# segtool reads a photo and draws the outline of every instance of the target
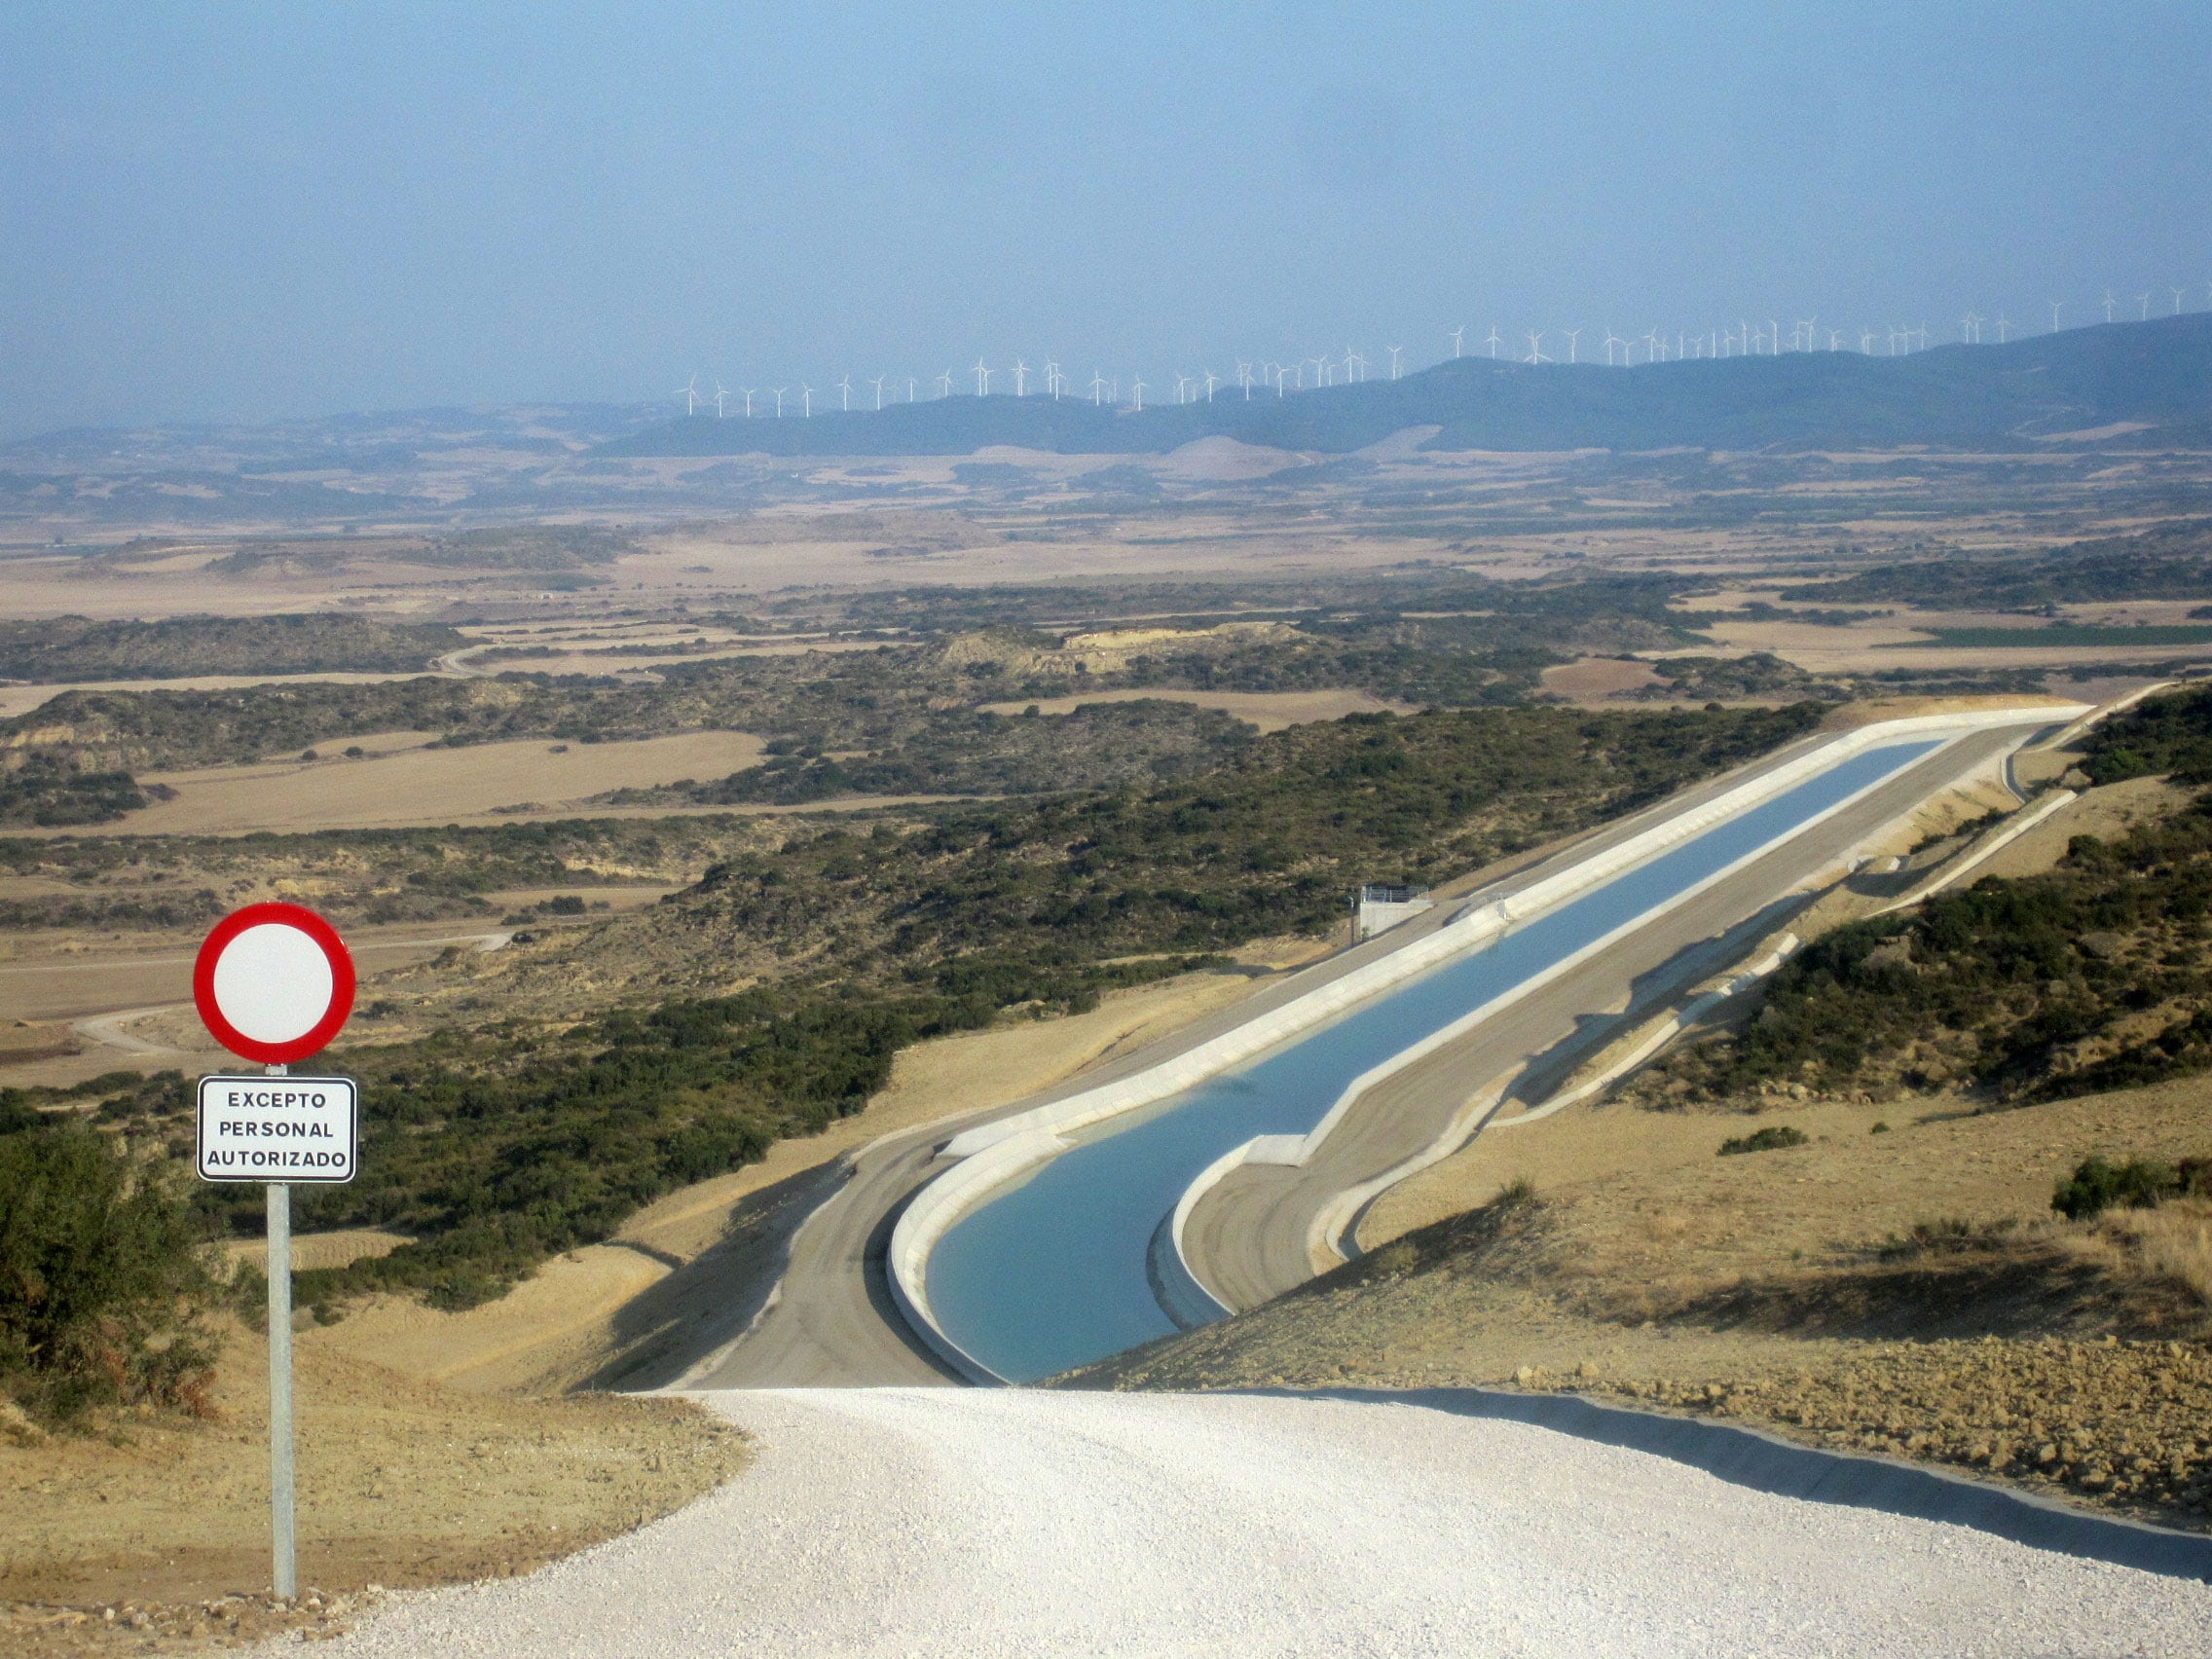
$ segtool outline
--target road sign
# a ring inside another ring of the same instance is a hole
[[[335,1037],[350,1014],[356,980],[350,956],[332,925],[311,910],[285,903],[247,905],[218,921],[203,942],[195,964],[193,995],[204,1024],[224,1047],[249,1060],[281,1066],[317,1052]]]
[[[197,1173],[209,1182],[346,1183],[355,1178],[358,1134],[358,1088],[348,1078],[274,1076],[209,1076],[199,1081]]]
[[[356,1161],[359,1089],[350,1078],[289,1078],[287,1066],[324,1049],[343,1027],[352,1008],[356,977],[350,954],[334,928],[316,913],[292,903],[271,903],[246,906],[221,919],[206,937],[194,965],[194,997],[203,1020],[223,1047],[269,1069],[263,1078],[215,1076],[200,1080],[198,1120],[198,1173],[207,1181],[259,1181],[266,1185],[273,1582],[276,1595],[288,1599],[297,1594],[291,1356],[290,1186],[299,1182],[339,1183],[352,1180]]]

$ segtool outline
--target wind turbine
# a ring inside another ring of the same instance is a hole
[[[2054,300],[2048,303],[2051,313],[2051,332],[2055,333],[2059,331],[2062,301]]]
[[[745,400],[745,416],[749,421],[753,416],[753,399],[756,388],[742,388],[742,394]]]
[[[1841,337],[1841,331],[1832,327],[1827,330],[1828,338],[1828,351],[1833,352],[1839,350],[1839,344]]]
[[[1530,355],[1525,361],[1530,365],[1549,363],[1554,360],[1541,352],[1540,345],[1543,335],[1539,332],[1530,332],[1528,336],[1530,348]]]
[[[874,388],[875,394],[875,412],[881,412],[883,405],[883,387],[887,377],[873,377],[870,382]]]
[[[2006,344],[2009,325],[2009,319],[2001,315],[1995,320],[1999,333],[2001,345]]]
[[[2139,320],[2147,321],[2149,305],[2152,297],[2148,291],[2139,296],[2140,313]]]
[[[1213,399],[1213,393],[1218,382],[1218,377],[1209,369],[1204,373],[1205,390],[1205,399],[1209,406]]]
[[[980,356],[973,371],[977,379],[977,396],[987,395],[990,371]]]
[[[850,413],[851,378],[848,372],[837,385],[842,396],[842,412]]]
[[[783,415],[784,396],[789,387],[771,388],[776,401],[776,418],[781,419]]]
[[[953,374],[948,370],[937,378],[940,387],[940,396],[949,397]]]
[[[1642,338],[1647,350],[1647,364],[1662,361],[1663,345],[1656,330],[1651,330]]]
[[[1028,371],[1026,363],[1017,357],[1014,370],[1016,381],[1016,397],[1025,396],[1025,382]]]
[[[1449,331],[1449,336],[1454,346],[1453,356],[1456,360],[1460,357],[1462,339],[1465,332],[1465,324]]]
[[[909,393],[908,398],[909,403],[914,402],[917,383],[915,378],[909,376],[908,383]]]
[[[1977,325],[1981,319],[1971,311],[1961,318],[1961,335],[1962,343],[1969,344],[1978,343],[1976,331]]]
[[[1142,400],[1142,394],[1145,385],[1139,378],[1133,382],[1134,403],[1134,410],[1140,413],[1143,407]]]
[[[1236,377],[1245,401],[1250,401],[1254,364],[1245,360],[1239,360],[1236,364]]]
[[[1048,388],[1054,401],[1058,400],[1061,388],[1061,378],[1056,360],[1049,360],[1046,369],[1049,384]]]
[[[1400,358],[1404,348],[1399,346],[1386,347],[1390,359],[1390,377],[1393,382],[1400,378]]]
[[[2108,324],[2114,320],[2114,312],[2117,301],[2109,288],[2105,293],[2102,303],[2105,313],[2105,319]]]
[[[2178,315],[2182,313],[2182,303],[2185,290],[2179,287],[2170,288],[2173,301],[2173,314]]]
[[[1102,392],[1105,384],[1104,377],[1094,369],[1094,375],[1089,387],[1093,393],[1094,408],[1100,405]]]
[[[1176,400],[1179,405],[1185,401],[1185,389],[1190,382],[1190,377],[1178,372],[1175,377],[1176,385]]]
[[[1862,354],[1871,355],[1872,329],[1861,328],[1861,345],[1860,349]]]
[[[812,387],[802,384],[801,387],[802,401],[802,418],[811,418],[811,402]]]
[[[726,388],[717,382],[715,395],[715,402],[718,420],[723,419],[724,403],[728,394]]]
[[[1614,334],[1608,325],[1606,329],[1605,348],[1607,354],[1607,366],[1614,366],[1614,351],[1616,348],[1628,344]]]
[[[1493,324],[1486,343],[1490,350],[1490,357],[1494,360],[1501,341],[1496,326]]]
[[[686,418],[690,418],[695,412],[697,397],[696,375],[692,374],[685,387],[677,388],[676,395],[683,395],[686,399]]]

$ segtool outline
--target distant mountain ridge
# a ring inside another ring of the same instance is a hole
[[[1686,360],[1624,369],[1460,357],[1404,377],[1291,393],[1226,386],[1210,401],[1113,410],[1077,397],[963,394],[867,411],[781,418],[682,417],[615,438],[590,452],[605,457],[966,455],[991,445],[1067,454],[1161,454],[1207,436],[1294,451],[1346,454],[1417,425],[1440,428],[1426,446],[1440,450],[1717,449],[2014,445],[2026,439],[2126,423],[2212,427],[2212,313],[2198,313],[2142,322],[2104,324],[1993,346],[1946,346],[1894,359],[1844,351]]]

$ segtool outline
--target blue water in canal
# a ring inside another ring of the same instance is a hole
[[[1928,740],[1870,750],[1504,935],[1489,946],[1440,967],[1138,1115],[1110,1119],[1076,1146],[957,1223],[933,1249],[927,1268],[928,1296],[941,1329],[966,1352],[1010,1382],[1028,1382],[1123,1350],[1174,1330],[1149,1288],[1145,1264],[1150,1237],[1192,1181],[1220,1156],[1256,1135],[1309,1133],[1356,1077],[1530,977],[1933,751]]]

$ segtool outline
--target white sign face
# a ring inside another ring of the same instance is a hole
[[[199,1086],[197,1168],[202,1179],[218,1182],[345,1183],[355,1177],[359,1089],[352,1079],[277,1076],[214,1076],[203,1078]]]
[[[273,921],[247,928],[225,945],[214,969],[213,993],[223,1014],[238,1031],[259,1043],[282,1044],[299,1039],[321,1022],[332,1001],[335,977],[323,948],[303,930]]]

